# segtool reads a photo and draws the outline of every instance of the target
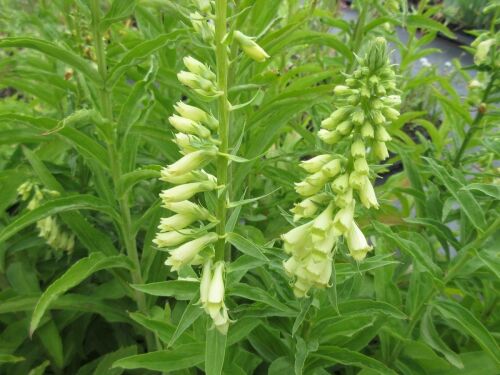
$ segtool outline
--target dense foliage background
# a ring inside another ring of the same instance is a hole
[[[191,102],[215,113],[217,104],[201,101],[176,80],[184,56],[191,55],[214,65],[213,51],[194,29],[189,18],[198,2],[159,0],[92,0],[0,1],[0,373],[19,374],[221,373],[230,374],[487,374],[500,373],[499,324],[499,198],[499,64],[498,1],[481,8],[481,23],[455,21],[464,2],[355,1],[350,10],[337,0],[285,1],[251,0],[228,2],[229,31],[240,30],[254,37],[271,57],[257,65],[233,46],[229,49],[229,101],[241,106],[231,112],[229,148],[234,157],[229,170],[231,204],[227,224],[232,259],[226,274],[226,301],[232,321],[226,340],[220,341],[198,303],[198,282],[180,278],[163,264],[168,255],[152,242],[164,211],[157,196],[166,184],[158,180],[160,168],[180,158],[168,120],[176,101],[190,97]],[[285,257],[279,236],[294,226],[288,211],[299,198],[293,187],[303,174],[298,161],[330,150],[315,135],[322,120],[332,112],[333,88],[355,67],[356,59],[376,35],[390,40],[402,103],[400,118],[391,123],[390,159],[375,167],[380,210],[359,210],[359,223],[375,248],[365,261],[356,263],[339,244],[330,288],[313,292],[309,298],[295,299],[281,264]],[[422,59],[439,52],[434,39],[457,37],[442,21],[467,29],[475,42],[462,48],[475,61],[468,67],[453,59],[446,67],[422,64]],[[209,207],[216,198],[206,195]]]

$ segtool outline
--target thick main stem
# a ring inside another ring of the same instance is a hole
[[[226,21],[227,7],[227,0],[216,0],[215,15],[215,36],[216,54],[217,76],[217,83],[218,89],[222,94],[218,99],[219,139],[220,141],[219,152],[227,154],[228,150],[229,122],[229,105],[227,93],[228,69],[228,62],[227,47],[224,42],[227,31]],[[217,183],[225,189],[220,195],[217,202],[216,213],[219,222],[216,229],[217,233],[220,237],[215,247],[216,250],[215,255],[215,261],[223,260],[225,256],[225,229],[227,212],[226,195],[228,184],[228,169],[229,165],[227,157],[219,155],[217,161]]]

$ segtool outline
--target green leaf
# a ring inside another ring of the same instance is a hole
[[[460,208],[467,216],[471,222],[481,233],[487,226],[483,210],[470,191],[466,190],[462,190],[463,185],[442,166],[438,165],[435,160],[429,158],[425,158],[428,164],[431,168],[433,172],[439,179],[447,189],[460,204]]]
[[[393,232],[389,226],[377,222],[373,222],[372,224],[375,230],[384,237],[394,243],[403,251],[418,262],[422,266],[430,272],[430,273],[437,274],[441,273],[441,270],[425,252],[414,242],[402,238]]]
[[[455,302],[447,300],[438,300],[432,304],[445,319],[452,321],[458,325],[462,330],[472,336],[483,349],[486,352],[500,365],[500,349],[494,337],[490,333],[488,329],[467,309]]]
[[[55,198],[43,203],[38,207],[31,211],[27,211],[19,216],[0,231],[0,243],[8,239],[26,227],[46,217],[69,211],[80,210],[94,210],[103,212],[116,219],[119,218],[118,214],[104,201],[91,195],[74,195],[63,197]]]
[[[456,37],[445,25],[428,17],[422,15],[418,15],[407,15],[406,22],[409,27],[427,29],[433,31],[440,32],[449,38],[455,39]]]
[[[64,360],[63,347],[62,340],[58,329],[53,320],[49,320],[49,321],[38,329],[37,334],[40,340],[52,359],[53,359],[54,363],[58,368],[62,368],[64,364]]]
[[[57,133],[66,140],[88,160],[97,162],[103,169],[109,169],[109,159],[106,149],[93,139],[86,134],[72,127],[65,127],[59,128],[58,121],[50,118],[42,117],[33,117],[22,114],[6,113],[0,113],[0,120],[9,121],[17,121],[41,130],[50,132],[57,129]]]
[[[5,363],[15,363],[20,362],[25,360],[25,358],[8,354],[0,354],[0,364]]]
[[[102,84],[101,77],[95,68],[88,62],[74,53],[51,42],[34,38],[20,37],[16,37],[12,38],[4,38],[0,40],[0,48],[8,48],[12,47],[17,48],[28,48],[37,50],[62,62],[73,67],[81,72],[93,81],[99,85]]]
[[[121,197],[128,193],[129,190],[136,184],[144,180],[155,179],[160,178],[160,172],[156,170],[150,169],[142,169],[126,173],[121,175],[119,180],[118,185],[117,191],[118,197]]]
[[[100,22],[100,28],[103,32],[112,24],[128,18],[134,11],[136,4],[136,0],[113,0],[111,7],[104,17]]]
[[[36,367],[30,370],[31,371],[27,374],[30,375],[44,375],[46,369],[50,364],[51,363],[47,360],[46,360]]]
[[[500,200],[500,185],[496,184],[490,184],[472,183],[461,188],[462,190],[473,191],[478,191],[493,198],[497,200]]]
[[[431,313],[428,310],[424,315],[421,321],[420,326],[420,330],[421,336],[426,343],[434,349],[439,352],[443,354],[448,361],[450,363],[454,366],[461,369],[464,367],[463,363],[459,356],[449,348],[446,344],[441,338],[434,325]]]
[[[136,284],[132,285],[133,288],[144,293],[156,296],[170,297],[174,297],[179,300],[191,300],[195,296],[199,289],[199,281],[179,280],[172,280],[168,281],[158,282],[146,284]]]
[[[215,328],[211,328],[207,327],[206,337],[205,356],[205,373],[208,375],[221,375],[226,351],[226,342],[227,336],[222,334]],[[213,323],[209,322],[207,323],[210,325]]]
[[[43,293],[37,303],[33,312],[30,324],[30,336],[36,329],[40,321],[46,310],[50,307],[51,303],[68,290],[77,285],[92,274],[100,270],[115,268],[124,268],[133,269],[131,262],[124,256],[117,256],[107,257],[101,253],[92,253],[89,257],[81,259],[70,267],[67,271],[50,285]]]
[[[137,346],[133,345],[127,347],[121,348],[113,352],[106,354],[100,358],[97,366],[92,375],[118,375],[122,373],[121,369],[117,368],[113,369],[111,368],[113,363],[122,358],[127,357],[133,355],[137,353]]]
[[[244,298],[255,301],[261,302],[277,309],[281,311],[288,312],[292,312],[292,309],[286,305],[280,302],[274,297],[262,289],[252,286],[245,284],[240,283],[238,284],[232,285],[229,291],[229,295],[236,296]]]
[[[352,366],[372,370],[379,374],[385,375],[390,374],[397,375],[394,371],[381,362],[378,361],[363,354],[339,347],[331,346],[322,347],[318,352],[311,354],[312,357],[321,359],[326,361],[330,366],[336,363],[340,363],[347,366]]]
[[[243,253],[253,257],[264,261],[268,261],[268,258],[264,255],[259,246],[238,234],[233,232],[227,234],[227,241],[234,245],[237,249]]]
[[[148,57],[152,54],[170,43],[175,43],[178,38],[187,32],[187,30],[176,30],[168,34],[164,34],[159,36],[154,39],[145,41],[140,43],[127,52],[117,64],[113,66],[109,73],[107,84],[109,87],[113,87],[121,76],[123,74],[131,67],[136,65],[140,62]]]
[[[181,345],[173,349],[163,351],[159,351],[136,355],[120,359],[113,364],[113,367],[120,367],[126,369],[144,369],[156,371],[167,372],[175,371],[192,368],[200,364],[204,361],[204,344],[187,344],[185,345]]]
[[[199,293],[197,293],[192,299],[186,307],[182,315],[180,320],[177,325],[175,331],[170,340],[168,346],[172,347],[177,340],[203,313],[203,309],[198,305],[199,299]]]

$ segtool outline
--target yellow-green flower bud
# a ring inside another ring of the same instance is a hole
[[[333,222],[333,226],[337,232],[341,234],[345,234],[349,229],[353,223],[354,213],[354,200],[351,204],[344,207],[338,211],[334,218]]]
[[[190,56],[187,56],[183,58],[183,62],[186,67],[190,72],[200,76],[206,79],[211,81],[215,81],[216,80],[216,76],[210,69],[210,68],[201,62]]]
[[[290,210],[294,215],[294,221],[297,221],[305,217],[309,217],[313,216],[316,212],[318,208],[318,207],[311,198],[307,198],[307,199],[295,204],[294,208]]]
[[[176,133],[175,136],[174,143],[180,148],[182,153],[185,154],[193,152],[199,149],[199,145],[203,144],[202,143],[201,139],[196,136],[190,134],[180,133]]]
[[[323,154],[301,162],[300,167],[310,173],[315,173],[321,170],[323,166],[333,158],[332,156],[327,154]]]
[[[386,40],[382,37],[377,37],[372,43],[369,48],[366,59],[368,67],[371,71],[375,71],[387,64],[388,60],[387,44]]]
[[[258,44],[249,37],[239,31],[235,31],[233,35],[235,39],[236,39],[247,56],[258,62],[263,62],[270,57]]]
[[[310,222],[294,228],[288,232],[282,235],[281,237],[284,243],[284,248],[285,252],[289,253],[289,254],[298,250],[302,250],[305,246],[304,245],[309,241],[310,237],[310,229],[312,225],[312,222]]]
[[[374,138],[374,130],[371,124],[367,122],[362,126],[361,131],[361,136],[364,138]]]
[[[169,258],[165,261],[165,265],[171,266],[173,271],[177,271],[183,266],[189,265],[195,258],[199,253],[199,252],[212,243],[216,242],[218,239],[218,235],[214,233],[208,233],[194,240],[185,243],[176,249],[171,251]]]
[[[213,23],[208,22],[204,17],[197,12],[189,14],[190,19],[193,27],[196,32],[201,35],[201,38],[206,42],[210,43],[214,40],[215,30]]]
[[[384,124],[386,121],[385,117],[383,116],[381,111],[377,110],[373,110],[371,111],[371,115],[374,124],[379,125]]]
[[[377,209],[379,208],[379,204],[377,200],[375,192],[371,183],[368,177],[366,176],[365,175],[365,180],[359,192],[360,199],[363,205],[367,208],[372,208],[372,207]]]
[[[162,218],[158,227],[161,231],[165,232],[172,231],[177,231],[187,227],[197,220],[197,217],[192,215],[176,214],[166,218]]]
[[[401,97],[398,95],[391,95],[380,98],[384,104],[390,107],[395,107],[400,105],[401,103]],[[399,112],[398,115],[399,117]]]
[[[351,117],[352,122],[356,125],[361,125],[363,124],[365,120],[365,116],[363,110],[359,109],[354,112],[353,113]]]
[[[335,176],[339,173],[340,173],[342,167],[341,162],[339,159],[334,159],[325,164],[322,168],[322,170],[323,174],[330,178],[336,177]]]
[[[324,142],[328,144],[334,144],[341,140],[344,137],[338,131],[334,130],[335,131],[330,131],[323,129],[322,129],[318,131],[318,137]]]
[[[387,142],[393,139],[391,137],[389,134],[385,128],[386,127],[381,126],[377,126],[375,134],[375,139],[378,141],[383,142]]]
[[[193,196],[198,193],[212,190],[216,189],[217,185],[214,181],[208,181],[189,183],[181,185],[165,190],[161,191],[160,198],[165,202],[176,202],[183,201],[189,199]]]
[[[183,175],[192,171],[206,164],[212,160],[217,154],[217,150],[214,148],[210,149],[204,149],[200,150],[187,154],[172,164],[167,167],[167,173],[176,176]]]
[[[369,167],[367,162],[365,158],[359,158],[354,161],[354,170],[359,173],[362,174],[367,175],[369,172]]]
[[[314,185],[310,182],[306,180],[298,183],[295,183],[295,191],[299,194],[303,196],[310,196],[315,194],[319,192],[323,187],[323,185]]]
[[[195,3],[199,10],[205,13],[207,13],[211,11],[211,4],[210,0],[196,0]]]
[[[474,62],[476,65],[480,65],[484,63],[487,59],[492,46],[496,45],[495,44],[495,40],[496,39],[492,38],[483,41],[478,44],[477,47],[476,51],[474,55]]]
[[[193,73],[184,71],[180,71],[177,75],[178,80],[183,84],[192,89],[199,94],[208,96],[216,93],[216,88],[213,82],[198,75]]]
[[[335,198],[335,204],[339,207],[343,208],[349,205],[353,202],[353,193],[352,189],[348,189],[347,192],[346,192],[342,194],[338,194]]]
[[[332,190],[338,194],[341,194],[346,193],[349,187],[349,176],[346,172],[335,179],[331,184]]]
[[[166,248],[180,245],[190,239],[195,232],[194,230],[188,229],[183,229],[182,231],[178,231],[158,232],[153,242],[154,244],[161,248]]]
[[[399,111],[390,107],[384,107],[382,111],[383,111],[383,115],[386,116],[384,117],[391,121],[397,120],[400,115]]]
[[[179,214],[185,215],[189,215],[195,217],[199,220],[214,220],[214,218],[207,209],[187,200],[183,201],[175,202],[164,202],[162,206],[169,210]]]
[[[311,185],[314,186],[322,188],[328,180],[328,176],[325,175],[321,169],[320,171],[313,174],[307,177],[306,177],[305,181]]]
[[[366,153],[365,148],[364,142],[360,139],[358,139],[352,143],[351,148],[351,154],[353,157],[354,158],[365,158]]]
[[[183,117],[192,120],[196,122],[200,122],[204,123],[208,126],[213,130],[217,129],[218,125],[218,120],[211,115],[204,111],[196,107],[187,104],[179,100],[175,106],[174,104],[174,109]]]
[[[375,155],[378,159],[383,160],[387,159],[389,156],[389,154],[386,146],[384,142],[375,142],[373,146],[373,151]]]
[[[176,115],[171,115],[169,119],[170,124],[178,131],[191,134],[196,135],[202,138],[208,138],[211,134],[209,130],[202,125],[192,120]]]
[[[210,284],[208,292],[208,300],[206,307],[214,323],[214,326],[224,335],[226,335],[230,321],[227,313],[227,309],[224,303],[225,286],[224,285],[224,262],[216,262],[214,272]]]
[[[208,304],[208,298],[210,287],[211,280],[212,276],[212,261],[210,257],[208,260],[206,260],[203,266],[202,275],[200,282],[200,302],[203,306],[205,309],[207,302]]]
[[[341,85],[337,85],[334,89],[334,93],[337,95],[350,95],[356,91],[352,89],[347,86]]]
[[[347,120],[345,121],[344,121],[339,124],[338,125],[336,129],[337,132],[345,136],[346,135],[347,135],[351,132],[353,125],[352,121],[348,120]]]
[[[349,177],[349,185],[353,188],[358,190],[361,189],[364,183],[364,179],[365,175],[360,173],[356,171],[355,171],[351,173]]]
[[[355,222],[353,222],[346,236],[348,248],[351,255],[356,261],[362,261],[366,256],[367,252],[369,252],[373,247],[369,246],[364,235]]]

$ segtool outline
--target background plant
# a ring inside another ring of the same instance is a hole
[[[253,37],[271,58],[259,64],[248,58],[237,43],[228,43],[227,92],[230,105],[228,144],[227,246],[232,262],[226,266],[226,303],[232,321],[225,343],[216,334],[198,302],[199,282],[180,278],[163,264],[168,255],[153,243],[161,218],[167,215],[158,197],[166,182],[159,181],[161,169],[181,158],[168,117],[180,99],[216,115],[218,103],[202,101],[176,79],[187,55],[220,69],[209,38],[189,16],[207,2],[174,2],[169,0],[16,2],[1,0],[0,31],[0,154],[1,258],[0,350],[1,372],[12,374],[40,373],[138,373],[155,372],[252,374],[293,372],[311,374],[340,373],[469,374],[498,372],[498,236],[498,111],[498,41],[495,3],[487,9],[492,23],[475,34],[478,42],[465,49],[477,59],[471,68],[453,62],[453,79],[468,86],[467,94],[459,93],[450,79],[429,68],[412,75],[414,62],[436,51],[429,45],[439,32],[452,37],[452,32],[432,18],[442,9],[423,1],[415,8],[403,2],[365,1],[353,3],[360,16],[350,23],[342,18],[342,9],[335,1],[245,1],[227,4],[227,28]],[[298,163],[320,153],[337,152],[314,137],[322,121],[334,111],[333,88],[355,69],[356,59],[376,36],[386,37],[401,56],[396,79],[402,96],[401,117],[389,125],[391,155],[386,165],[374,165],[380,210],[364,210],[359,225],[375,249],[361,264],[340,251],[332,271],[331,288],[314,292],[310,299],[296,300],[281,263],[286,259],[279,237],[294,225],[286,210],[299,200],[293,185],[305,176]],[[59,250],[38,233],[37,222],[54,217],[65,232],[76,237],[72,252]],[[30,210],[17,189],[28,180],[47,193],[39,207]],[[208,208],[217,206],[217,195],[203,197]],[[407,41],[398,40],[397,26],[409,31]]]

